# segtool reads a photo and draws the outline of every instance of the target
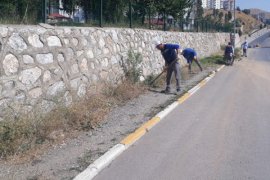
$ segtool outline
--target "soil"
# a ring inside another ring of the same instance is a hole
[[[151,89],[137,98],[130,101],[122,106],[116,107],[112,110],[104,121],[96,129],[85,132],[80,132],[76,138],[69,138],[54,146],[49,148],[37,157],[34,153],[31,160],[26,162],[20,163],[13,161],[0,162],[0,179],[7,180],[68,180],[72,179],[95,160],[106,152],[110,148],[117,144],[125,137],[141,125],[174,101],[180,95],[170,94],[163,94],[158,92],[164,88],[158,87],[154,89]],[[188,73],[186,68],[182,68],[181,73],[181,91],[184,92],[191,88],[217,68],[215,65],[204,69],[204,71],[200,72],[196,69],[194,69],[194,73]]]

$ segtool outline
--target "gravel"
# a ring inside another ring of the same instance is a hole
[[[100,126],[95,129],[88,132],[83,132],[77,137],[73,139],[68,139],[61,143],[52,147],[41,156],[35,157],[31,161],[21,164],[17,164],[9,162],[1,162],[0,167],[0,179],[7,180],[67,180],[72,179],[95,160],[106,152],[111,147],[118,143],[142,124],[150,119],[168,105],[172,103],[178,96],[173,94],[164,94],[154,91],[158,91],[162,89],[156,89],[153,91],[148,91],[137,98],[126,103],[125,105],[114,108]],[[182,69],[182,76],[181,87],[183,92],[191,88],[204,78],[211,72],[217,68],[215,66],[206,68],[203,72],[197,72],[191,75],[185,72],[187,71]]]

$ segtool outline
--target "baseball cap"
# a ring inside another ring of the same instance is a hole
[[[161,42],[159,41],[155,41],[155,46],[157,46],[161,44]]]

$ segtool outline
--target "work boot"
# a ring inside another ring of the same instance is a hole
[[[179,88],[176,89],[176,94],[179,95],[181,94],[181,89]]]
[[[167,89],[161,91],[161,93],[163,93],[167,94],[171,93],[171,90],[169,88],[165,88]]]

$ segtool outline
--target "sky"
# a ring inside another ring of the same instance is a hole
[[[239,6],[241,10],[245,9],[256,8],[270,12],[270,0],[236,0],[236,7]]]

